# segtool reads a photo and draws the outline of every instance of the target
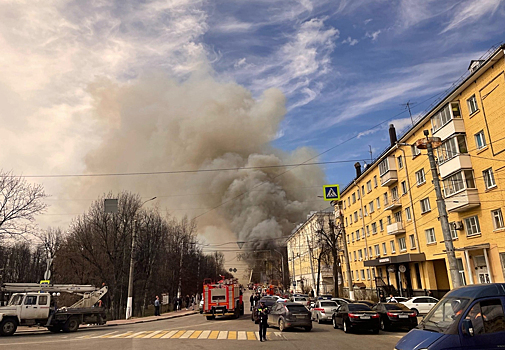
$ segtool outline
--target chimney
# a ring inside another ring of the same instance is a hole
[[[391,146],[393,146],[395,145],[397,141],[397,137],[395,128],[393,124],[390,124],[389,127],[389,134]]]
[[[356,170],[356,178],[360,177],[361,175],[361,164],[358,162],[357,161],[354,165]]]

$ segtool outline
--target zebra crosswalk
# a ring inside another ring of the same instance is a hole
[[[128,339],[175,339],[208,340],[237,340],[244,341],[259,340],[259,333],[252,331],[227,331],[205,330],[155,330],[153,331],[146,331],[132,332],[134,331],[120,332],[116,331],[103,334],[98,334],[94,333],[77,337],[79,339],[115,339],[119,338]],[[286,340],[280,332],[267,332],[267,338],[270,340]]]

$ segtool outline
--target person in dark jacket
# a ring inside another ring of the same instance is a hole
[[[264,302],[261,302],[260,305],[257,310],[257,314],[259,322],[259,333],[260,341],[267,341],[266,334],[266,330],[268,326],[267,324],[268,316],[269,311]]]
[[[155,309],[154,316],[160,316],[160,303],[159,296],[156,296],[156,298],[154,302],[154,307]]]
[[[254,306],[254,296],[255,295],[251,294],[250,299],[250,311],[252,311]]]

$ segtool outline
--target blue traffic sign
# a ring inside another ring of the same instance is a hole
[[[333,184],[335,185],[327,185],[323,186],[324,194],[324,200],[329,201],[336,200],[340,200],[340,196],[339,185],[337,184]]]

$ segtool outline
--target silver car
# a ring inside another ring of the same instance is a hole
[[[317,300],[315,304],[311,311],[312,315],[312,319],[316,321],[320,324],[323,322],[332,322],[333,311],[340,305],[337,302],[329,300]]]

